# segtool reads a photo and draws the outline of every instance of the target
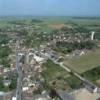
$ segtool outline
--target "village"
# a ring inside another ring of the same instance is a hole
[[[7,78],[11,72],[12,73],[16,74],[17,73],[16,66],[17,68],[16,63],[18,63],[21,68],[22,72],[22,77],[23,75],[21,82],[22,80],[22,85],[21,87],[22,91],[20,91],[22,96],[23,96],[23,100],[40,100],[39,98],[41,98],[41,100],[47,100],[51,100],[50,93],[43,88],[43,84],[45,84],[45,80],[41,74],[44,69],[42,67],[43,63],[47,62],[48,59],[50,59],[54,61],[54,63],[62,65],[63,61],[63,60],[60,61],[60,59],[63,59],[65,58],[61,55],[57,55],[57,52],[53,51],[50,47],[51,44],[52,46],[52,41],[50,45],[50,43],[47,43],[47,45],[40,45],[40,50],[36,50],[32,48],[30,48],[26,49],[25,47],[21,47],[21,49],[18,45],[18,50],[14,50],[15,54],[9,56],[14,59],[11,60],[13,61],[10,68],[4,68],[2,64],[0,67],[0,74],[3,75],[4,79],[4,86],[7,87],[11,84],[11,80],[7,79]],[[62,100],[66,100],[67,96],[69,98],[68,100],[74,100],[75,96],[76,96],[77,99],[75,100],[79,100],[79,98],[78,95],[80,96],[83,92],[83,96],[85,91],[89,95],[91,95],[91,99],[92,100],[92,98],[96,98],[100,97],[99,92],[100,94],[100,92],[99,88],[95,87],[96,88],[91,88],[91,84],[86,83],[86,84],[83,89],[83,87],[82,87],[78,90],[76,90],[72,92],[68,93],[68,91],[59,90],[55,90],[59,99],[60,97]],[[16,92],[14,91],[6,93],[4,92],[0,92],[0,96],[5,99],[2,100],[7,100],[12,98],[12,100],[16,100]],[[72,54],[73,56],[77,55],[78,56],[85,55],[85,51],[82,50],[81,52],[81,50],[73,53]],[[65,37],[60,40],[60,38],[62,37],[57,37],[56,39],[54,36],[56,42],[56,40],[62,41],[61,40],[63,41],[65,40],[66,41]],[[64,68],[68,71],[66,72],[72,73],[72,70],[64,66],[63,68]],[[39,92],[40,95],[32,94],[36,91]],[[91,40],[93,40],[94,31],[91,35]],[[16,61],[16,56],[18,56],[18,62]],[[66,55],[66,57],[71,57],[70,55]],[[19,55],[15,55],[17,51],[18,51],[18,54]],[[17,86],[16,90],[18,90],[19,86]],[[22,43],[22,40],[21,42],[17,41],[17,42]],[[87,95],[86,99],[88,97]],[[15,46],[14,48],[16,48]],[[19,95],[18,97],[20,97]],[[89,88],[91,89],[88,89]],[[33,98],[34,96],[34,99]]]
[[[35,20],[29,21],[32,23],[27,23],[27,19],[24,23],[24,21],[12,21],[10,22],[8,21],[11,25],[6,29],[1,28],[0,33],[1,39],[0,43],[0,47],[2,52],[0,52],[0,84],[1,82],[0,89],[0,100],[85,100],[99,100],[100,96],[100,91],[99,70],[99,66],[100,64],[99,59],[100,53],[99,55],[100,43],[98,38],[96,38],[99,32],[95,31],[88,31],[84,29],[84,31],[82,31],[83,29],[77,26],[71,27],[67,27],[66,25],[62,27],[58,25],[61,28],[48,32],[50,31],[43,31],[42,26],[45,24],[40,20]],[[92,77],[91,79],[91,76],[94,71],[94,78]],[[87,63],[87,58],[88,60],[89,63]],[[80,64],[80,59],[82,60]],[[86,57],[90,57],[89,59]],[[58,28],[57,25],[56,28]],[[53,27],[55,26],[54,24]]]

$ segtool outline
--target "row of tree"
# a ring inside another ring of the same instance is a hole
[[[53,49],[60,50],[61,50],[61,52],[65,53],[69,53],[75,50],[89,49],[90,50],[95,47],[95,43],[91,41],[86,41],[80,42],[74,41],[76,42],[58,42],[56,43],[56,47]]]

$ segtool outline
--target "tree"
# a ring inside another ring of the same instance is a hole
[[[9,85],[9,89],[12,90],[16,88],[17,86],[17,80],[18,79],[14,78],[11,80],[11,84]]]

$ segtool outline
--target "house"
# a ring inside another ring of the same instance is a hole
[[[16,97],[12,97],[12,100],[17,100]]]
[[[4,68],[4,73],[10,72],[10,69],[8,68]]]
[[[29,87],[24,87],[23,86],[22,91],[28,91],[29,89]]]
[[[12,83],[11,82],[10,80],[3,80],[4,86],[8,86]]]
[[[34,55],[34,59],[38,62],[40,63],[44,61],[44,58],[40,57],[41,56]]]
[[[12,92],[2,92],[1,90],[0,95],[0,100],[11,100],[12,96]]]

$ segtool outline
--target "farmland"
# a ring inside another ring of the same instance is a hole
[[[43,64],[44,71],[42,73],[43,78],[44,76],[45,81],[45,85],[48,85],[46,87],[50,88],[51,87],[56,89],[60,89],[64,90],[68,89],[66,90],[71,90],[72,89],[80,86],[81,85],[81,81],[74,76],[73,76],[65,70],[58,65],[53,63],[51,60],[48,60],[47,62]],[[73,82],[76,81],[76,83]]]
[[[91,81],[100,87],[100,66],[98,66],[92,69],[93,70],[86,71],[86,72],[82,74],[85,78]]]
[[[51,60],[48,60],[47,63],[43,64],[44,70],[42,73],[43,77],[44,77],[47,84],[47,85],[52,86],[53,82],[57,82],[56,83],[57,86],[55,87],[66,88],[68,86],[67,83],[68,82],[65,82],[64,78],[66,78],[70,76],[67,72],[58,65],[54,64]],[[66,85],[67,86],[64,85],[65,83]],[[63,76],[64,76],[64,77],[63,78]]]
[[[95,68],[95,67],[100,65],[100,49],[95,49],[97,50],[91,51],[88,53],[84,55],[78,57],[74,57],[69,59],[65,61],[66,66],[67,65],[74,70],[79,73],[83,73],[84,72],[92,69]]]

